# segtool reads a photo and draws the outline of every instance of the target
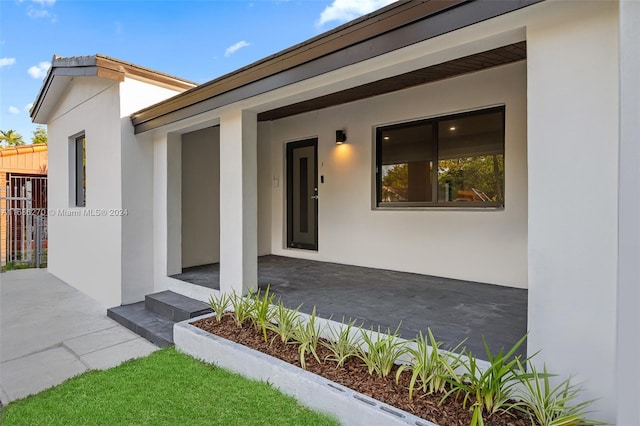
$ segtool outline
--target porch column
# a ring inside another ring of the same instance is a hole
[[[222,115],[220,119],[220,290],[225,293],[245,294],[249,291],[257,288],[257,114],[247,111],[235,110]]]
[[[638,168],[640,161],[640,64],[640,56],[637,45],[640,35],[640,3],[629,1],[619,2],[620,36],[620,130],[618,223],[618,290],[617,301],[618,305],[617,320],[617,424],[640,424],[640,412],[637,407],[640,396],[640,336],[638,332],[640,295],[640,267],[638,263],[640,256],[640,172]]]
[[[571,20],[559,13],[540,24],[527,26],[528,132],[527,142],[529,195],[528,208],[528,252],[529,274],[528,313],[528,354],[541,351],[533,360],[540,368],[545,362],[550,371],[565,377],[574,375],[573,383],[583,383],[582,400],[597,399],[591,407],[594,418],[616,425],[616,372],[617,288],[619,125],[618,63],[618,2],[588,2],[584,8],[570,8]]]
[[[154,146],[153,153],[154,157],[153,172],[153,261],[154,289],[158,291],[167,289],[167,276],[181,273],[181,136],[177,134],[156,135],[153,142]]]

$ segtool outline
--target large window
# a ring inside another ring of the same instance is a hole
[[[378,128],[376,134],[377,163],[376,178],[378,207],[504,207],[504,106],[483,110],[387,126]]]
[[[84,134],[75,138],[73,142],[73,146],[75,153],[75,206],[82,207],[86,206],[86,139]]]

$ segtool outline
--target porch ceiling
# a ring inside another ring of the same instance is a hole
[[[355,101],[453,77],[494,67],[526,59],[526,41],[516,43],[424,68],[373,82],[338,92],[263,112],[258,115],[258,121],[268,121]]]

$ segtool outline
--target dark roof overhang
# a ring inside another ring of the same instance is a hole
[[[485,20],[508,13],[544,0],[515,0],[505,1],[483,0],[428,0],[418,1],[398,2],[250,65],[132,114],[131,119],[136,133],[144,132],[267,92],[373,58]],[[260,115],[261,119],[270,119],[269,111]],[[338,94],[333,100],[340,103]],[[332,104],[325,99],[325,106]],[[271,114],[271,118],[283,115]],[[280,114],[285,111],[279,107]]]
[[[522,41],[494,49],[402,74],[308,100],[263,112],[258,115],[258,121],[269,121],[350,102],[400,90],[494,67],[526,59],[526,42]]]

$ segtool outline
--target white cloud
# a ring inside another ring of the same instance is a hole
[[[225,52],[224,56],[227,57],[231,55],[240,49],[246,47],[250,46],[251,44],[243,40],[236,43],[226,49]]]
[[[0,68],[7,66],[11,66],[11,65],[15,64],[16,60],[17,59],[13,58],[6,57],[4,58],[0,58]]]
[[[53,23],[57,20],[55,15],[51,14],[47,8],[52,8],[55,4],[57,0],[30,0],[30,3],[28,4],[26,14],[33,19],[50,18]],[[20,4],[25,0],[19,0]]]
[[[31,108],[33,107],[33,103],[31,103],[27,104],[24,108],[24,109],[26,112],[30,112]]]
[[[383,7],[395,1],[396,0],[334,0],[332,4],[328,6],[323,10],[317,23],[318,28],[319,27],[331,21],[337,21],[340,23],[346,22]]]
[[[44,9],[38,9],[30,7],[27,11],[27,15],[31,18],[35,19],[46,18],[50,16],[50,12]]]
[[[45,77],[49,68],[52,64],[48,62],[41,62],[29,68],[28,71],[29,75],[35,79],[41,79]]]
[[[8,111],[11,114],[18,114],[20,113],[20,109],[14,106],[9,106]]]

